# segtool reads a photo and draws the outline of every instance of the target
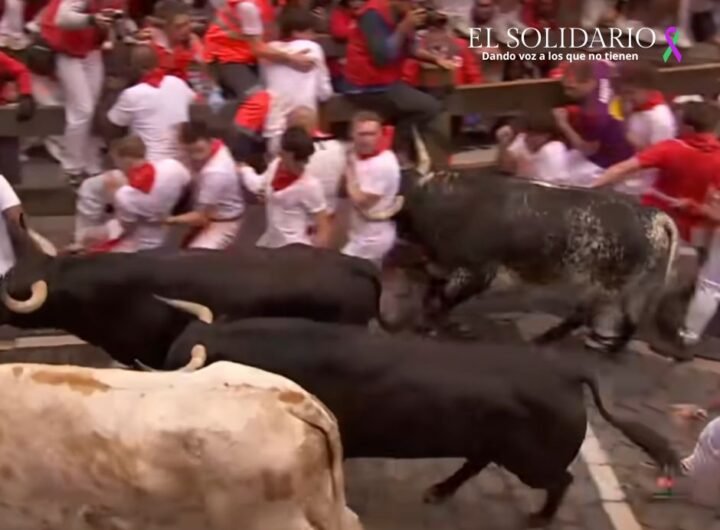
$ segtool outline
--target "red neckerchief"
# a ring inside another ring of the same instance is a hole
[[[648,97],[645,102],[639,105],[635,106],[634,111],[645,111],[650,110],[657,106],[665,104],[665,98],[661,91],[651,91]]]
[[[275,191],[280,191],[288,187],[297,181],[302,175],[290,171],[284,167],[282,163],[279,163],[272,181],[272,189]]]
[[[156,68],[141,76],[140,83],[145,83],[156,88],[159,87],[165,75],[165,71],[160,68]]]
[[[362,160],[363,160],[377,156],[383,152],[392,148],[392,145],[394,137],[394,126],[382,126],[382,135],[378,142],[376,148],[372,152],[365,154],[357,154],[357,157]]]
[[[203,167],[209,163],[216,154],[220,151],[224,144],[221,140],[217,139],[213,139],[211,145],[210,153],[208,157],[203,164]]]
[[[132,187],[146,194],[150,193],[154,185],[156,171],[154,166],[150,162],[146,162],[128,171],[128,184]]]

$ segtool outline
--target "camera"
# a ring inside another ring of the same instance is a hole
[[[422,26],[417,29],[437,28],[445,26],[448,22],[449,18],[446,14],[438,10],[432,0],[426,0],[418,3],[418,7],[425,10],[426,14],[426,19]]]

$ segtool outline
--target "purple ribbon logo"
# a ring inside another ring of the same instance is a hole
[[[675,26],[671,26],[666,29],[665,33],[666,41],[668,45],[663,55],[663,61],[666,62],[670,59],[671,54],[674,55],[677,61],[681,63],[682,57],[680,50],[679,50],[676,45],[679,38],[679,31]]]

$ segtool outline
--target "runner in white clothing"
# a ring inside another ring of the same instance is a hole
[[[499,143],[499,166],[517,176],[562,185],[572,185],[568,165],[568,152],[566,146],[559,139],[559,132],[552,116],[548,113],[529,115],[525,121],[524,132],[519,134],[512,140],[512,131],[509,126],[505,126],[498,130],[497,135]]]
[[[155,248],[163,244],[168,228],[163,222],[177,204],[190,181],[190,174],[183,164],[173,159],[151,162],[145,159],[145,147],[139,137],[130,136],[114,142],[111,151],[113,161],[122,173],[116,173],[106,179],[105,183],[108,195],[112,197],[115,208],[115,218],[120,227],[119,236],[112,224],[106,225],[104,233],[96,230],[95,241],[85,240],[90,252],[131,252]]]
[[[288,114],[298,107],[308,107],[317,111],[318,103],[329,99],[333,94],[332,84],[324,52],[321,46],[313,40],[316,21],[313,15],[307,10],[296,7],[289,7],[284,9],[278,21],[282,41],[271,42],[270,46],[289,54],[303,53],[307,57],[314,60],[315,66],[312,70],[304,72],[282,63],[261,61],[260,65],[262,78],[267,90],[274,96],[266,122],[264,135],[268,142],[272,155],[276,154],[279,137],[286,128]]]
[[[396,237],[396,229],[394,221],[371,221],[364,215],[385,211],[392,207],[398,194],[400,185],[400,167],[397,158],[391,149],[391,141],[384,135],[381,118],[376,113],[361,111],[354,116],[352,123],[352,136],[354,152],[351,158],[347,173],[346,188],[349,199],[354,207],[351,213],[348,241],[341,253],[370,260],[380,266],[384,257],[393,247]]]
[[[243,164],[240,168],[245,185],[254,193],[263,197],[266,204],[266,230],[257,242],[258,246],[274,248],[296,243],[325,247],[330,244],[331,226],[322,187],[319,181],[307,173],[306,168],[307,163],[314,150],[312,139],[303,128],[291,127],[283,135],[281,141],[281,149],[279,157],[271,162],[265,174],[259,175],[249,166]],[[314,239],[310,237],[310,228],[314,223],[315,229]]]
[[[219,139],[214,139],[203,122],[192,122],[181,125],[179,138],[194,171],[193,196],[193,211],[181,215],[169,217],[166,223],[190,226],[192,229],[184,245],[188,248],[225,249],[234,241],[239,231],[244,207],[241,182],[236,169],[235,162],[228,148]]]

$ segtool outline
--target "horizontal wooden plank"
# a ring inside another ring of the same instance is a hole
[[[17,109],[15,104],[9,104],[0,106],[0,136],[20,137],[37,136],[45,136],[49,135],[62,134],[64,130],[64,107],[58,106],[38,106],[33,118],[25,122],[18,122],[16,118]]]

